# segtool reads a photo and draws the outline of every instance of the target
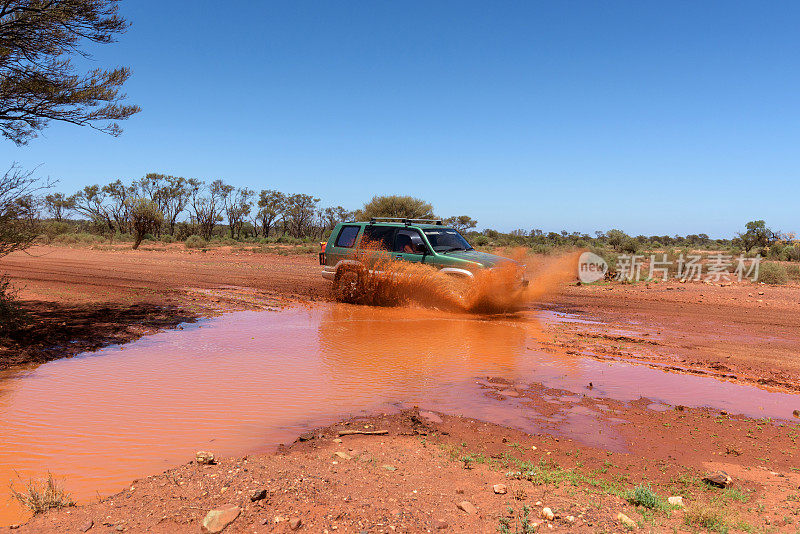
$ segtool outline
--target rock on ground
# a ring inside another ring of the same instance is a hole
[[[631,528],[634,529],[638,526],[635,521],[634,521],[629,517],[623,513],[617,513],[617,519],[621,524],[627,528]]]
[[[457,504],[458,508],[467,513],[473,515],[477,513],[477,508],[471,502],[467,501],[462,501]]]
[[[711,473],[703,477],[703,481],[709,484],[717,487],[724,488],[728,487],[732,482],[732,478],[724,471],[716,471],[718,472]]]
[[[208,534],[217,534],[221,532],[238,517],[241,511],[238,506],[232,506],[226,508],[210,510],[203,520],[201,527],[201,532]]]

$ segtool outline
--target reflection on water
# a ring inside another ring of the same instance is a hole
[[[631,401],[645,395],[654,401],[692,406],[708,404],[732,412],[767,417],[789,417],[798,396],[776,394],[706,378],[673,374],[628,364],[599,362],[576,356],[538,351],[539,323],[532,317],[490,319],[418,310],[332,305],[272,312],[240,312],[144,338],[128,345],[57,361],[4,377],[0,384],[0,525],[20,518],[5,498],[7,483],[17,471],[23,479],[52,471],[81,502],[118,490],[133,479],[189,460],[197,449],[209,449],[222,456],[267,450],[293,439],[304,430],[354,414],[411,405],[484,419],[530,431],[553,428],[585,442],[613,446],[614,433],[594,431],[599,425],[594,411],[565,407],[564,412],[542,418],[520,399],[498,397],[478,377],[501,377],[515,384],[538,383],[583,394]],[[595,384],[591,393],[584,387],[590,380]]]

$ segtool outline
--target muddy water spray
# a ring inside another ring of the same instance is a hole
[[[578,253],[572,253],[554,257],[539,257],[529,255],[525,249],[516,249],[507,254],[515,261],[503,262],[490,269],[475,269],[472,279],[462,279],[441,273],[433,266],[394,259],[390,254],[369,245],[354,252],[354,259],[369,267],[359,272],[359,291],[355,302],[368,305],[387,306],[415,305],[452,311],[479,314],[492,314],[513,313],[526,308],[532,303],[556,292],[566,283],[575,278]],[[520,284],[523,275],[530,282],[526,287]]]

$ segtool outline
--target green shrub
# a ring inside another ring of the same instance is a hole
[[[86,244],[101,243],[107,240],[102,236],[85,232],[80,232],[78,233],[71,233],[59,235],[54,238],[52,242],[70,245],[71,244]]]
[[[635,240],[631,238],[627,238],[623,243],[620,249],[624,252],[633,254],[637,252],[640,248],[640,244]]]
[[[658,510],[665,509],[666,505],[662,499],[657,494],[653,492],[650,485],[646,486],[639,484],[631,493],[630,491],[627,499],[630,503],[636,506],[641,506],[653,510]]]
[[[161,237],[161,242],[166,243],[172,243],[176,240],[175,239],[172,235],[166,234]]]
[[[763,282],[769,284],[778,285],[787,283],[789,280],[789,276],[785,267],[781,264],[769,262],[765,262],[760,267],[758,278],[758,282]]]
[[[204,248],[208,246],[208,244],[205,239],[197,235],[191,235],[186,239],[185,244],[185,248]]]
[[[47,236],[49,242],[57,236],[69,233],[72,229],[72,227],[69,223],[63,222],[54,221],[50,221],[42,224],[42,233]]]

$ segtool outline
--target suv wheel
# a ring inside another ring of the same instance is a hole
[[[361,294],[363,287],[363,278],[361,270],[353,268],[344,268],[337,271],[335,288],[336,292],[336,298],[343,302],[353,303],[357,302]]]

